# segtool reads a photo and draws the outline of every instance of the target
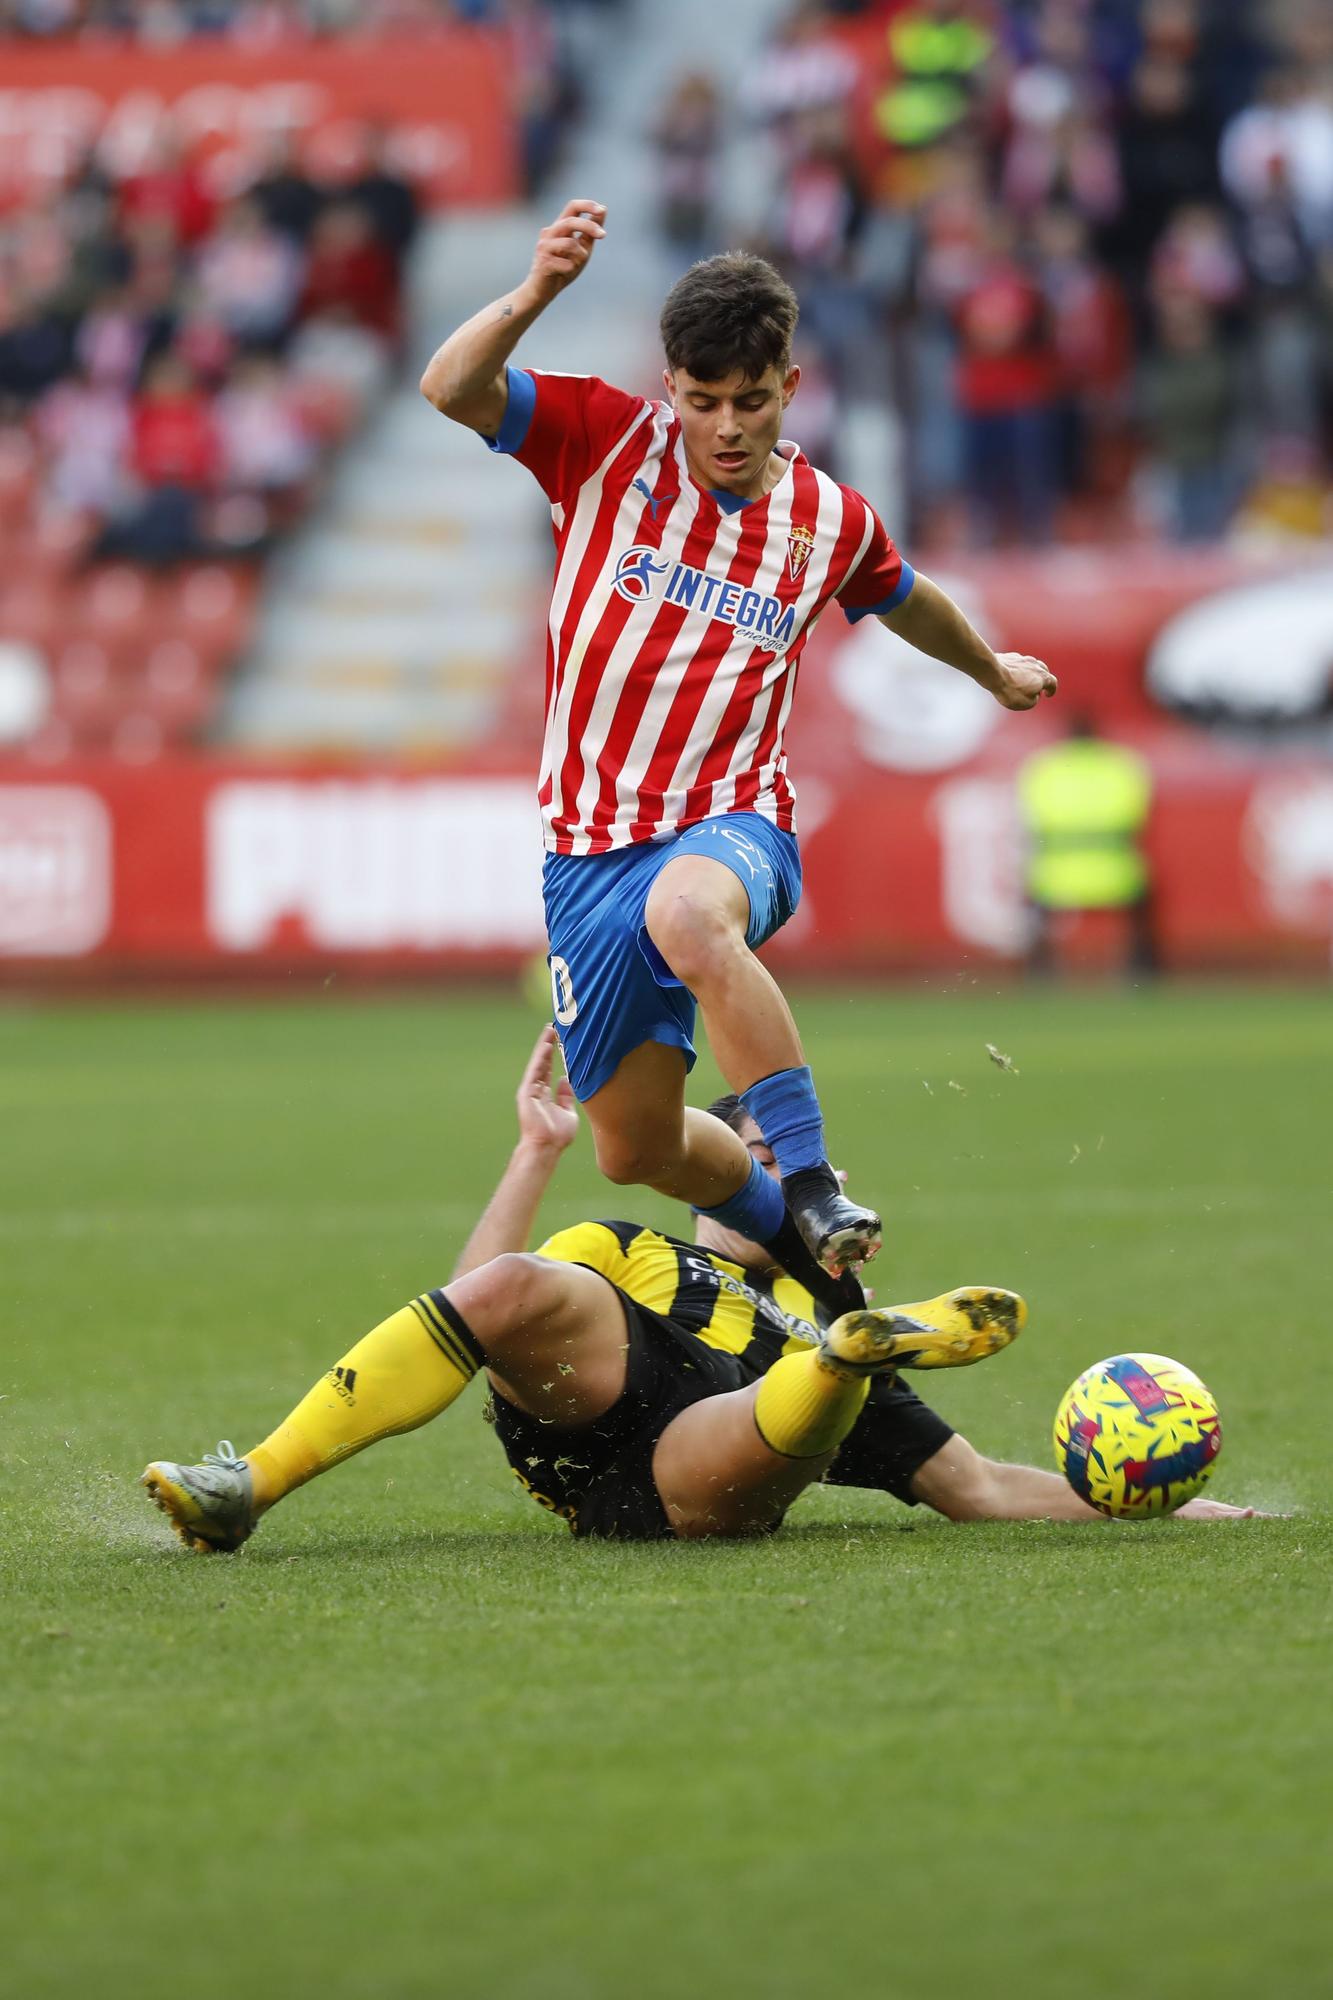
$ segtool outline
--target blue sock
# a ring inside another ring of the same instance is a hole
[[[756,1161],[752,1161],[749,1178],[738,1191],[715,1207],[695,1209],[695,1213],[735,1230],[754,1241],[764,1243],[776,1235],[786,1216],[786,1205],[780,1186]]]
[[[801,1169],[822,1165],[826,1158],[822,1118],[809,1066],[783,1070],[761,1079],[740,1094],[743,1105],[758,1126],[777,1161],[779,1172],[784,1178]]]

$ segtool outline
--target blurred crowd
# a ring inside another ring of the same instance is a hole
[[[430,171],[409,125],[341,115],[334,126],[291,125],[277,112],[241,123],[216,147],[154,96],[146,78],[144,96],[80,140],[70,127],[36,148],[0,147],[0,740],[43,762],[94,749],[139,761],[208,733],[229,674],[254,628],[262,557],[306,516],[327,483],[339,445],[373,410],[405,358],[405,279]],[[612,1],[546,0],[109,0],[0,0],[0,57],[21,44],[117,51],[212,36],[250,45],[348,33],[384,40],[459,20],[498,31],[514,92],[523,174],[531,190],[553,169],[579,107],[568,13]]]
[[[41,40],[127,38],[149,46],[169,45],[194,36],[214,36],[256,45],[292,37],[411,32],[451,23],[523,26],[527,16],[549,19],[587,0],[0,0],[0,35]]]
[[[239,175],[184,147],[166,115],[131,165],[93,144],[78,162],[21,190],[0,212],[0,480],[48,546],[80,559],[116,558],[156,564],[260,554],[307,509],[331,453],[391,376],[402,346],[404,269],[419,222],[419,197],[392,129],[341,130],[337,155],[303,148],[282,129],[256,140]],[[536,187],[550,171],[577,105],[556,0],[239,0],[0,0],[0,36],[157,44],[204,34],[252,41],[349,29],[383,35],[457,19],[503,29],[520,104],[524,177]]]
[[[269,139],[245,188],[222,200],[165,126],[135,172],[113,181],[91,154],[69,178],[8,217],[0,233],[0,412],[11,424],[10,452],[31,452],[38,467],[37,510],[88,540],[88,553],[166,564],[202,554],[253,554],[292,521],[311,497],[323,457],[371,398],[393,364],[400,338],[403,264],[419,220],[416,194],[392,163],[385,134],[367,131],[360,163],[335,187],[314,181],[285,137]]]
[[[658,128],[662,230],[681,257],[715,249],[733,230],[719,169],[725,127],[738,111],[767,135],[773,196],[755,243],[780,263],[802,298],[803,409],[827,463],[867,405],[892,410],[901,437],[913,534],[977,546],[1148,532],[1190,543],[1230,532],[1282,538],[1327,534],[1333,417],[1333,5],[1316,0],[805,0],[790,11],[736,91],[738,105],[705,73],[683,76]]]

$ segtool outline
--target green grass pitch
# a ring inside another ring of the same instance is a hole
[[[1291,1515],[1230,1525],[952,1527],[869,1494],[817,1492],[764,1543],[618,1549],[577,1544],[520,1494],[478,1413],[479,1391],[435,1427],[376,1449],[291,1500],[238,1559],[187,1557],[134,1484],[145,1459],[253,1443],[368,1325],[443,1276],[511,1141],[511,1090],[537,1019],[511,992],[358,1000],[3,1008],[0,1028],[0,1994],[101,2000],[178,1991],[393,2000],[834,2000],[1306,1995],[1329,1992],[1329,1235],[1333,1025],[1324,991],[994,992],[969,980],[906,994],[827,990],[797,999],[840,1163],[885,1206],[880,1302],[978,1279],[1022,1288],[1033,1316],[1017,1348],[959,1377],[929,1379],[931,1398],[982,1450],[1048,1464],[1054,1403],[1081,1366],[1126,1346],[1165,1350],[1197,1368],[1220,1398],[1227,1439],[1211,1491]],[[555,1187],[546,1220],[628,1212],[679,1227],[670,1204],[599,1185],[585,1137]]]

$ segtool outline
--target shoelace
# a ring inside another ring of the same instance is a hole
[[[228,1440],[220,1440],[216,1452],[204,1453],[202,1461],[204,1465],[227,1471],[240,1470],[246,1462],[236,1454],[232,1442]]]

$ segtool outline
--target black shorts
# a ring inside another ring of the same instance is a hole
[[[872,1380],[866,1406],[825,1477],[826,1484],[883,1490],[906,1505],[917,1505],[910,1486],[917,1472],[954,1434],[952,1428],[899,1378]]]
[[[705,1398],[743,1387],[759,1377],[737,1355],[713,1348],[619,1292],[628,1327],[627,1386],[612,1407],[591,1425],[567,1428],[541,1422],[493,1392],[495,1427],[515,1475],[539,1503],[564,1517],[576,1535],[627,1540],[670,1539],[673,1534],[652,1475],[653,1452],[666,1427],[680,1411]],[[827,1483],[886,1491],[907,1505],[916,1505],[910,1486],[916,1472],[954,1435],[950,1426],[899,1380],[873,1381],[865,1408],[825,1478]]]
[[[653,1479],[652,1456],[665,1428],[679,1412],[708,1397],[741,1388],[757,1378],[733,1353],[713,1348],[615,1288],[622,1302],[628,1331],[626,1386],[617,1401],[592,1424],[569,1428],[541,1422],[493,1392],[495,1428],[513,1471],[535,1500],[567,1519],[575,1535],[628,1540],[671,1539],[673,1532]]]

